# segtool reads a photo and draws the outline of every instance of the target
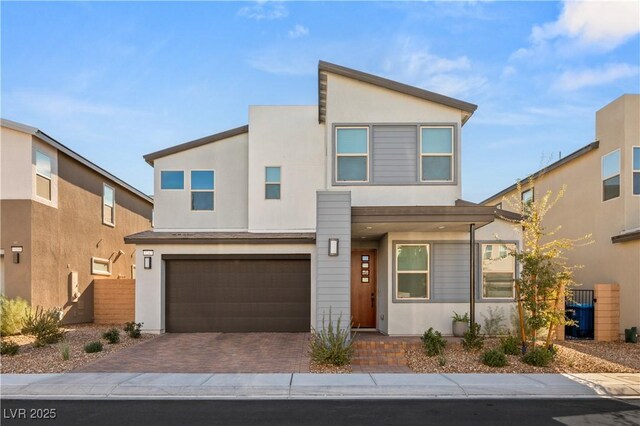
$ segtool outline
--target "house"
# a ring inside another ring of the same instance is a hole
[[[640,324],[640,95],[625,94],[596,112],[595,141],[522,180],[522,194],[518,194],[515,184],[482,201],[482,205],[502,205],[506,210],[510,206],[502,201],[515,195],[524,198],[542,197],[548,190],[556,193],[566,183],[566,195],[545,217],[546,227],[550,230],[562,225],[556,236],[575,238],[591,233],[594,243],[577,249],[567,254],[568,264],[584,266],[575,272],[575,280],[582,285],[578,289],[593,289],[595,284],[618,284],[620,289],[620,334],[626,329]]]
[[[34,306],[62,309],[64,323],[93,322],[93,290],[92,281],[96,278],[135,277],[135,247],[124,243],[124,236],[151,227],[152,199],[65,146],[38,129],[5,119],[1,122],[0,155],[0,281],[2,294],[10,298],[21,297]]]
[[[469,312],[472,281],[478,319],[491,306],[510,307],[513,303],[513,280],[517,272],[514,258],[506,259],[509,246],[520,242],[510,223],[496,218],[495,208],[461,201],[461,172],[462,128],[477,108],[473,104],[330,63],[318,63],[318,106],[250,106],[248,124],[146,155],[145,160],[154,167],[155,229],[126,237],[127,242],[137,244],[138,275],[136,285],[136,320],[143,322],[148,332],[309,331],[341,316],[343,324],[393,335],[417,335],[432,327],[451,335],[451,314]]]

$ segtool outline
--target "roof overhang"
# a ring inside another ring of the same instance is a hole
[[[620,235],[612,236],[611,239],[613,244],[631,241],[638,240],[640,240],[640,229],[639,229],[637,230],[636,230],[619,234]]]
[[[125,243],[130,244],[152,245],[155,244],[315,244],[315,233],[263,233],[241,232],[169,232],[148,230],[125,237]]]

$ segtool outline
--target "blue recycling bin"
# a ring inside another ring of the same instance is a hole
[[[565,326],[565,337],[577,339],[594,339],[594,308],[593,304],[571,304],[566,306],[566,317],[577,322],[577,326]]]

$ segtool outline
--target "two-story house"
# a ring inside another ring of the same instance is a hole
[[[483,205],[502,205],[506,209],[511,208],[503,199],[512,197],[533,198],[542,197],[548,191],[557,192],[566,184],[566,195],[545,217],[546,227],[551,230],[561,226],[556,237],[577,238],[587,234],[592,234],[593,243],[567,253],[567,264],[583,266],[575,271],[575,280],[582,285],[577,289],[592,290],[595,284],[618,284],[620,297],[620,335],[627,328],[640,326],[640,94],[625,94],[596,112],[595,123],[595,141],[547,166],[522,180],[522,194],[517,194],[516,184],[508,187],[483,201]]]
[[[155,168],[155,228],[126,238],[127,242],[138,244],[138,270],[136,294],[136,320],[144,322],[146,330],[158,332],[258,331],[308,331],[321,326],[331,311],[333,321],[341,315],[343,323],[392,335],[417,335],[430,326],[450,335],[452,311],[468,312],[473,299],[477,317],[490,306],[512,307],[516,263],[507,253],[511,245],[519,244],[519,236],[510,223],[496,218],[495,208],[461,201],[462,127],[477,108],[472,104],[334,64],[318,63],[318,106],[251,106],[247,125],[148,154],[144,159]]]
[[[0,141],[0,292],[10,298],[21,297],[34,306],[62,309],[64,324],[92,322],[94,318],[93,280],[99,278],[135,278],[135,246],[125,244],[123,236],[150,228],[153,204],[151,198],[70,149],[37,128],[2,119]]]

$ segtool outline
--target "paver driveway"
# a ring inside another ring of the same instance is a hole
[[[308,345],[310,333],[168,333],[156,338],[123,350],[76,369],[74,372],[146,372],[169,373],[289,373],[309,371]]]

